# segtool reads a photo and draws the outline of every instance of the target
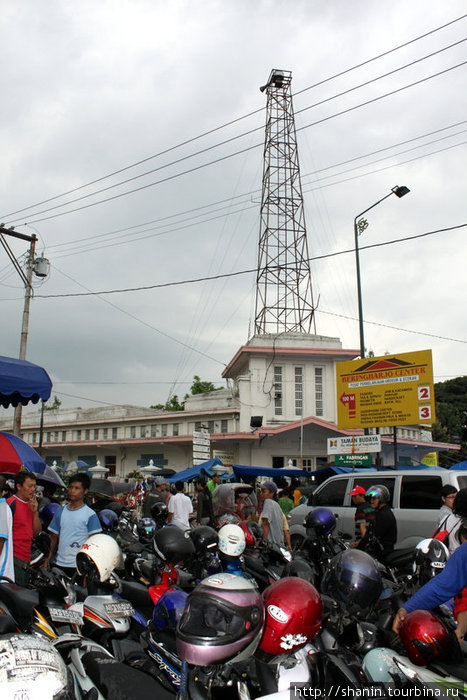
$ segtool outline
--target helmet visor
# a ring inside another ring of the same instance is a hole
[[[207,644],[215,646],[222,645],[239,640],[250,631],[254,629],[256,623],[261,621],[261,612],[257,606],[251,606],[239,608],[215,596],[193,592],[190,596],[187,607],[179,625],[178,632],[181,639],[194,643]]]

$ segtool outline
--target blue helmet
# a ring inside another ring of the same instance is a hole
[[[98,517],[102,527],[104,531],[108,531],[116,528],[118,524],[118,516],[113,510],[107,509],[103,509],[98,513]]]
[[[61,506],[57,503],[50,503],[45,506],[42,510],[40,514],[41,519],[43,523],[46,528],[50,525],[54,515]]]
[[[316,508],[306,515],[305,526],[307,530],[313,528],[317,535],[330,535],[336,527],[336,517],[328,508]]]

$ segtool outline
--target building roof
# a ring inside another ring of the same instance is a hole
[[[235,378],[238,367],[245,359],[254,355],[258,356],[263,355],[286,355],[298,357],[301,356],[327,358],[342,361],[354,359],[360,355],[359,350],[353,349],[344,349],[337,347],[313,347],[301,345],[292,345],[288,346],[278,345],[250,345],[248,344],[241,347],[226,367],[222,374],[223,378]]]

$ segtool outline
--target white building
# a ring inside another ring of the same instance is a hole
[[[193,431],[205,431],[211,434],[211,457],[219,456],[225,464],[237,464],[280,467],[291,464],[313,470],[333,462],[327,455],[327,438],[356,434],[364,431],[339,430],[336,425],[336,362],[354,359],[360,352],[341,348],[340,339],[313,335],[286,333],[277,336],[257,335],[240,348],[223,373],[228,388],[189,397],[182,412],[169,412],[127,405],[86,409],[56,409],[43,412],[42,453],[49,463],[63,464],[80,458],[92,466],[98,460],[114,474],[123,476],[153,460],[154,464],[180,470],[193,465]],[[408,426],[397,430],[397,449],[400,465],[418,464],[425,454],[458,447],[432,441],[430,431],[419,426]],[[41,435],[40,410],[23,413],[22,438],[38,449]],[[392,429],[382,429],[381,464],[394,464]],[[12,427],[2,420],[3,430]]]

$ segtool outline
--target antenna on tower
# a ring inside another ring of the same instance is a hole
[[[255,334],[259,335],[292,332],[310,333],[312,324],[316,334],[310,269],[294,117],[291,88],[292,73],[288,71],[273,69],[266,84],[259,89],[267,95],[260,230],[256,289],[255,322]]]

